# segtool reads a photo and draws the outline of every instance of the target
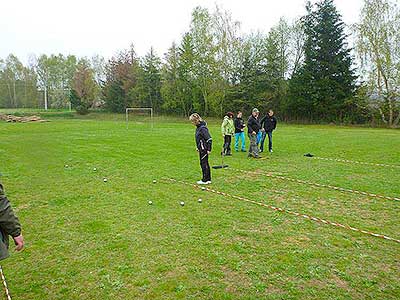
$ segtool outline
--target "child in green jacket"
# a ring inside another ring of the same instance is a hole
[[[234,114],[232,112],[228,112],[224,118],[224,119],[221,126],[221,131],[224,139],[223,150],[221,154],[222,155],[229,156],[233,155],[231,153],[231,144],[232,136],[235,132],[235,129],[233,119]]]

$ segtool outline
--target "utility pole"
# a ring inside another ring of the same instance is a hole
[[[46,112],[48,110],[48,106],[47,91],[47,86],[45,83],[44,90],[44,94],[45,108]]]
[[[72,109],[71,96],[71,89],[68,89],[69,93],[69,110],[71,113]]]

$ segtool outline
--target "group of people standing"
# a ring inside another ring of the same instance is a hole
[[[272,145],[272,133],[276,128],[277,122],[273,110],[269,109],[265,116],[260,119],[260,113],[258,109],[254,108],[247,122],[247,130],[250,143],[248,157],[260,158],[259,153],[264,151],[264,145],[267,134],[268,136],[268,151],[272,153],[273,152]],[[246,152],[245,129],[246,125],[242,117],[242,112],[238,111],[235,119],[233,119],[234,114],[232,112],[228,112],[224,118],[221,127],[221,129],[224,140],[222,155],[231,156],[231,146],[232,136],[235,135],[235,141],[234,148],[237,153],[239,150],[239,141],[241,144],[240,151]]]
[[[272,133],[276,128],[277,122],[272,109],[268,110],[265,116],[260,119],[260,111],[255,107],[249,117],[246,125],[242,117],[242,112],[238,111],[235,119],[233,113],[229,112],[225,115],[221,126],[221,130],[224,141],[221,155],[226,156],[232,156],[231,144],[233,135],[235,140],[234,148],[237,153],[239,150],[239,142],[241,152],[246,152],[245,128],[247,127],[247,131],[250,142],[248,153],[248,157],[261,158],[259,153],[264,151],[264,144],[267,134],[269,139],[268,147],[268,151],[272,153]],[[211,171],[208,160],[212,147],[212,139],[205,121],[201,118],[199,114],[195,113],[188,118],[196,128],[195,137],[197,149],[199,153],[201,169],[202,169],[203,178],[196,183],[200,184],[211,184]]]

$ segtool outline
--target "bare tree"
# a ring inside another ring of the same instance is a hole
[[[289,61],[290,61],[289,65],[290,73],[289,77],[292,77],[299,69],[303,61],[304,57],[304,43],[306,38],[303,26],[301,19],[297,19],[299,20],[295,20],[291,26],[290,35],[290,57]]]
[[[364,75],[363,79],[367,82],[368,90],[371,102],[381,115],[382,121],[390,127],[395,127],[399,124],[400,118],[400,32],[400,11],[397,5],[388,0],[365,0],[361,15],[361,22],[355,25],[355,29],[357,34],[357,51],[360,57]]]

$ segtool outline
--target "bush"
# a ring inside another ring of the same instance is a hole
[[[85,115],[89,113],[89,109],[86,106],[80,105],[76,107],[76,109],[77,113],[81,115]]]

